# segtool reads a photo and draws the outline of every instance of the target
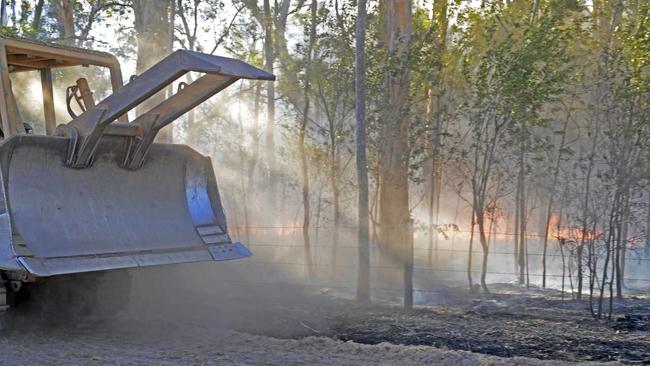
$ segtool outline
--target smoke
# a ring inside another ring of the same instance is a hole
[[[302,234],[299,167],[295,158],[295,136],[289,128],[276,130],[278,144],[280,192],[269,192],[267,185],[269,173],[262,153],[255,158],[254,149],[264,150],[261,126],[255,124],[251,94],[230,94],[212,100],[197,109],[195,124],[189,125],[184,117],[176,123],[177,143],[186,143],[212,158],[233,240],[244,242],[254,254],[250,259],[215,263],[197,263],[51,278],[31,286],[29,306],[15,313],[18,319],[40,319],[32,324],[53,325],[96,319],[104,321],[120,320],[139,325],[148,323],[235,329],[253,333],[285,337],[308,335],[313,333],[286,314],[313,311],[332,305],[332,299],[349,299],[354,298],[357,272],[356,194],[353,166],[345,163],[353,156],[351,151],[341,150],[341,219],[338,229],[334,224],[334,202],[328,174],[328,163],[320,146],[311,146],[310,170],[312,207],[310,235],[313,271],[309,270]],[[466,287],[471,209],[451,191],[444,191],[435,241],[428,238],[426,208],[413,204],[413,217],[417,220],[414,235],[414,281],[416,289],[416,303],[433,304],[445,300],[439,294],[451,287]],[[517,277],[512,218],[505,217],[495,226],[490,239],[487,283],[512,282]],[[24,119],[33,124],[37,133],[44,131],[38,77],[34,72],[13,76],[14,88]],[[55,99],[59,124],[70,119],[64,108],[65,87],[83,75],[87,77],[99,101],[108,91],[108,75],[97,70],[77,68],[56,75]],[[379,275],[382,270],[379,248],[372,244],[372,283],[374,300],[399,305],[402,293],[399,283],[387,283]],[[561,288],[563,271],[567,290],[572,284],[570,261],[563,261],[556,239],[551,237],[548,264],[548,287]],[[528,275],[532,284],[541,283],[541,235],[530,229],[527,243]],[[638,277],[648,274],[647,261],[630,261],[628,270],[631,276]],[[471,270],[477,279],[482,257],[480,246],[475,242]],[[279,118],[287,126],[294,117],[285,110]],[[314,318],[321,328],[329,327],[326,319]],[[255,167],[251,182],[249,172],[251,166]]]

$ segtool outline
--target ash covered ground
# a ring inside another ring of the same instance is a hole
[[[387,296],[376,299],[374,306],[363,306],[330,289],[277,285],[245,284],[234,281],[225,281],[198,288],[186,285],[190,277],[199,274],[171,277],[155,270],[135,273],[129,293],[129,301],[117,314],[104,312],[99,305],[89,311],[80,311],[70,304],[83,303],[83,298],[66,298],[67,306],[42,306],[43,302],[33,301],[6,314],[5,327],[0,338],[0,364],[13,365],[41,364],[64,365],[260,365],[314,365],[394,365],[442,364],[447,365],[557,365],[572,362],[623,364],[650,363],[650,329],[644,321],[597,321],[590,316],[585,302],[562,300],[558,291],[527,289],[507,284],[493,285],[491,295],[470,294],[463,288],[444,287],[419,298],[424,303],[408,314],[400,310],[397,299]],[[642,292],[616,303],[615,319],[650,307],[650,300]],[[106,300],[114,289],[101,289],[93,295]]]

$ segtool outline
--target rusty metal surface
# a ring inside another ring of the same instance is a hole
[[[0,161],[2,165],[3,183],[11,226],[11,241],[7,243],[7,235],[0,237],[0,265],[7,269],[15,268],[11,261],[21,263],[29,272],[40,276],[96,270],[209,260],[220,260],[240,258],[251,254],[242,246],[232,243],[226,232],[226,223],[213,170],[210,160],[184,145],[153,144],[145,164],[139,170],[126,170],[119,165],[125,151],[125,138],[120,136],[106,136],[99,145],[94,165],[86,169],[72,169],[64,165],[68,139],[57,137],[20,135],[12,138],[0,145]],[[14,253],[13,258],[7,258],[7,253]]]

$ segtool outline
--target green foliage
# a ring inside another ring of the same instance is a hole
[[[367,118],[370,173],[375,178],[382,149],[392,142],[380,133],[397,129],[395,116],[405,116],[409,123],[408,155],[401,158],[408,162],[410,181],[415,190],[427,190],[434,159],[441,163],[448,189],[466,196],[471,180],[484,181],[485,209],[493,209],[498,198],[507,197],[512,204],[516,172],[520,167],[532,182],[530,191],[553,192],[548,176],[560,160],[560,180],[571,180],[569,196],[582,197],[588,170],[593,166],[591,211],[606,211],[613,192],[622,187],[641,187],[648,182],[650,127],[650,3],[632,2],[601,1],[599,9],[591,9],[592,2],[580,0],[499,0],[475,1],[449,0],[445,12],[430,1],[414,5],[410,50],[399,57],[388,52],[384,41],[384,18],[379,0],[369,2],[366,47]],[[306,53],[311,22],[308,2],[290,1],[286,33],[279,34],[279,17],[284,1],[271,1],[276,82],[276,123],[285,133],[277,137],[276,144],[290,166],[295,153],[295,139],[304,106],[305,86],[309,84],[311,102],[306,145],[311,163],[323,169],[311,169],[318,177],[336,166],[351,192],[354,184],[344,178],[352,173],[353,164],[347,164],[354,150],[355,1],[319,0],[318,5],[316,43],[312,55],[308,73]],[[264,68],[264,24],[261,0],[176,0],[175,47],[227,54]],[[90,32],[77,45],[107,48],[131,63],[136,52],[131,1],[113,2],[102,0],[74,0],[74,16],[77,33],[90,24]],[[209,104],[198,109],[196,124],[204,133],[195,139],[202,144],[221,147],[221,132],[213,126],[215,120],[232,140],[226,148],[235,149],[239,141],[264,141],[266,85],[246,82],[233,97],[249,118],[257,107],[256,125],[244,133],[228,109]],[[21,0],[2,30],[2,34],[57,40],[58,28],[47,1],[40,27],[34,29],[35,1]],[[387,103],[387,79],[402,74],[409,74],[409,93],[399,111]],[[115,40],[94,39],[96,28],[115,24]],[[518,158],[522,149],[526,157],[523,165]],[[181,133],[189,135],[189,126],[182,127]],[[286,51],[279,48],[286,39]],[[562,137],[568,142],[559,147]]]
[[[572,2],[553,2],[542,4],[539,15],[532,15],[524,5],[527,1],[516,1],[495,13],[489,12],[478,14],[472,11],[466,18],[471,21],[463,35],[461,49],[464,54],[463,67],[467,72],[467,82],[474,97],[474,108],[496,110],[492,112],[513,123],[533,125],[544,123],[540,113],[544,106],[561,98],[572,66],[569,50],[575,38],[570,20],[572,12],[577,10]]]

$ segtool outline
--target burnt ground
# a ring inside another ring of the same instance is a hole
[[[350,313],[339,316],[333,330],[334,338],[370,344],[385,342],[410,345],[429,345],[440,348],[468,351],[504,357],[522,356],[547,360],[578,361],[618,361],[628,363],[650,363],[650,333],[616,323],[596,321],[587,314],[582,304],[562,304],[559,300],[537,299],[526,299],[515,305],[507,305],[512,297],[494,296],[498,299],[481,300],[472,306],[449,307],[445,306],[416,309],[413,313],[396,315],[381,308],[364,314]]]
[[[650,300],[642,293],[631,295],[625,300],[615,302],[615,309],[611,321],[594,319],[588,309],[588,302],[571,300],[567,294],[563,300],[558,291],[520,288],[514,285],[503,284],[492,286],[493,293],[488,295],[469,294],[464,289],[454,288],[441,289],[430,301],[437,304],[417,307],[408,313],[393,305],[360,306],[350,301],[326,299],[309,304],[268,307],[261,317],[250,324],[242,323],[232,324],[233,328],[243,332],[293,339],[308,336],[325,336],[337,340],[368,344],[380,344],[385,342],[402,345],[421,345],[452,350],[460,350],[502,357],[526,357],[573,362],[588,361],[650,364],[650,319],[639,321],[625,319],[625,314],[650,313]],[[273,319],[275,326],[260,331],[259,324],[267,322],[263,319]]]
[[[363,306],[348,299],[350,294],[334,294],[332,290],[324,288],[305,290],[299,287],[274,285],[243,285],[236,282],[219,284],[216,292],[184,288],[165,279],[159,288],[146,278],[144,288],[134,287],[128,307],[116,315],[96,313],[70,315],[55,308],[37,311],[27,308],[8,313],[7,327],[0,334],[0,364],[174,364],[361,364],[365,365],[412,364],[522,364],[561,364],[567,362],[609,362],[631,364],[650,364],[650,328],[647,320],[611,321],[595,320],[588,312],[585,301],[561,300],[558,291],[527,289],[508,284],[492,285],[492,295],[469,294],[464,288],[438,288],[430,295],[418,297],[421,304],[408,314],[395,305],[399,298],[383,297],[375,300],[375,305]],[[626,314],[642,313],[650,308],[650,300],[645,292],[615,303],[614,319],[621,318]]]

